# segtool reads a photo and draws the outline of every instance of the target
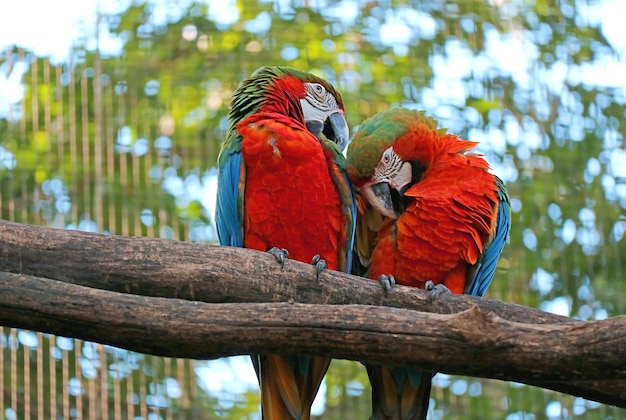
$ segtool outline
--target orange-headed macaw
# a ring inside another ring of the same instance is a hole
[[[324,267],[350,273],[356,211],[346,172],[345,159],[342,153],[349,139],[344,107],[340,95],[328,82],[314,75],[288,67],[262,67],[241,83],[233,96],[228,117],[230,125],[218,159],[218,190],[216,219],[220,243],[224,245],[250,248],[273,253],[283,265],[286,257],[316,265],[318,274]],[[264,420],[281,419],[308,419],[313,401],[331,360],[321,357],[262,355],[252,357],[260,384],[263,416]]]
[[[419,111],[397,108],[377,114],[362,124],[348,148],[347,159],[349,178],[353,185],[358,209],[356,241],[355,273],[380,281],[387,290],[395,283],[438,291],[445,290],[440,284],[453,292],[482,296],[492,281],[498,260],[508,236],[510,227],[510,206],[505,188],[501,180],[490,172],[488,164],[482,156],[472,151],[476,144],[437,128],[437,122]],[[372,387],[373,419],[425,419],[428,409],[432,373],[414,369],[366,364]]]

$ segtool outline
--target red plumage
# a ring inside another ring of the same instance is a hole
[[[345,160],[340,150],[348,143],[348,128],[340,95],[324,80],[311,74],[287,67],[262,67],[241,83],[232,98],[228,132],[220,151],[216,221],[220,243],[265,251],[273,248],[286,249],[290,259],[316,264],[318,273],[325,267],[349,272],[354,231],[353,199],[345,172]],[[285,419],[307,420],[310,416],[311,406],[330,362],[330,358],[299,355],[289,357],[270,354],[251,356],[261,387],[262,416],[264,420]],[[284,264],[284,254],[279,251],[275,254]]]
[[[442,283],[454,293],[463,293],[469,269],[475,264],[494,231],[494,223],[498,199],[494,175],[488,172],[488,164],[481,156],[467,152],[477,144],[448,134],[440,137],[439,133],[421,124],[415,124],[393,143],[394,152],[405,162],[413,161],[420,162],[425,168],[420,180],[405,191],[404,196],[410,198],[404,213],[396,220],[388,218],[378,232],[377,242],[372,251],[368,277],[377,280],[381,274],[393,275],[399,284],[423,288],[426,281],[431,280],[436,284]],[[369,206],[362,202],[359,208],[365,208]],[[358,200],[365,201],[361,195]]]
[[[428,281],[444,285],[453,293],[484,293],[492,279],[496,263],[508,234],[510,219],[504,186],[489,170],[488,164],[481,156],[471,151],[477,143],[464,140],[437,128],[437,123],[420,112],[403,109],[391,109],[375,116],[362,124],[348,150],[348,174],[355,187],[358,211],[356,249],[363,270],[357,273],[375,280],[384,280],[393,275],[396,283],[423,289]],[[385,365],[366,364],[372,388],[372,420],[402,420],[425,419],[428,409],[432,372]],[[498,233],[497,246],[487,252]],[[501,202],[506,202],[505,211],[500,212]]]
[[[244,247],[266,251],[269,247],[287,248],[291,259],[309,262],[318,253],[331,269],[338,270],[338,250],[345,241],[345,216],[335,187],[329,173],[329,163],[318,140],[301,124],[296,124],[279,114],[263,113],[250,116],[237,125],[242,137],[242,152],[246,165],[246,182],[244,200]]]

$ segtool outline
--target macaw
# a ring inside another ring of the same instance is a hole
[[[224,245],[242,247],[271,252],[283,266],[287,257],[316,265],[317,274],[325,268],[350,272],[354,237],[356,209],[346,171],[345,157],[342,153],[348,142],[349,137],[343,102],[335,88],[320,77],[288,67],[262,67],[241,83],[233,95],[228,116],[229,128],[218,158],[218,192],[216,210],[216,221],[220,243]],[[260,355],[252,357],[261,388],[262,413],[265,420],[280,419],[308,419],[313,401],[331,360],[323,357]]]
[[[360,126],[348,148],[347,156],[348,176],[353,185],[357,209],[357,225],[354,272],[380,282],[388,292],[394,283],[431,290],[434,294],[446,291],[482,296],[493,279],[498,259],[508,238],[511,223],[509,202],[503,182],[489,171],[489,165],[482,156],[472,151],[477,143],[461,139],[438,128],[435,120],[418,111],[396,108],[375,115]],[[373,419],[426,419],[433,373],[404,367],[366,364],[372,388]]]

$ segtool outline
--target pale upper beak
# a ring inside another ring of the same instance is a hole
[[[320,138],[322,132],[326,138],[336,143],[343,152],[348,143],[349,139],[349,131],[347,122],[342,112],[336,111],[326,116],[326,120],[310,120],[305,122],[307,129],[317,137]]]

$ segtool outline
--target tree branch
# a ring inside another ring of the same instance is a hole
[[[315,269],[310,265],[291,260],[287,261],[283,271],[271,255],[248,249],[206,245],[144,237],[128,237],[63,230],[13,223],[0,220],[0,271],[32,275],[95,288],[145,296],[176,298],[214,303],[245,302],[290,302],[333,305],[356,304],[397,307],[442,314],[460,312],[477,305],[484,311],[491,311],[508,320],[538,324],[560,322],[577,322],[569,318],[498,301],[469,296],[442,296],[434,301],[430,294],[418,289],[397,285],[391,294],[385,294],[377,282],[330,270],[320,273],[320,283],[315,281]]]
[[[0,273],[0,317],[4,325],[41,331],[105,343],[140,352],[179,357],[204,358],[248,353],[323,354],[336,358],[417,366],[447,373],[479,376],[527,383],[626,408],[626,367],[621,356],[626,348],[626,316],[596,322],[582,322],[515,305],[473,297],[447,294],[435,299],[427,292],[399,286],[387,297],[376,282],[330,271],[323,273],[317,284],[313,267],[290,260],[282,273],[271,256],[249,250],[207,246],[148,238],[131,238],[49,229],[0,221],[0,270],[23,274]],[[198,302],[309,302],[305,304],[273,303],[204,303]],[[405,307],[411,310],[383,307],[374,305]]]

